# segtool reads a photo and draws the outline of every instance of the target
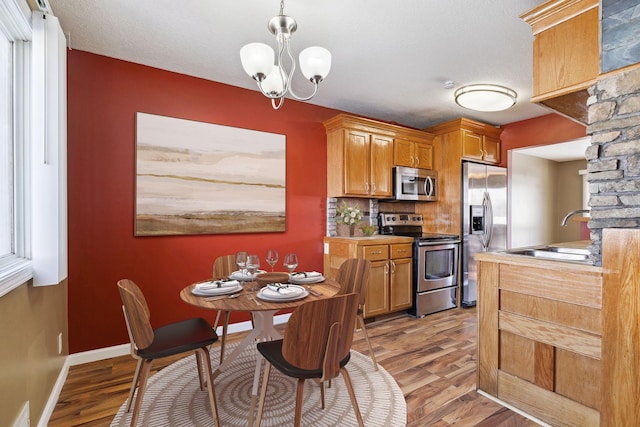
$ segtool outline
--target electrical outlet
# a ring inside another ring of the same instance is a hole
[[[58,353],[59,355],[62,354],[63,344],[63,335],[61,331],[58,336]]]

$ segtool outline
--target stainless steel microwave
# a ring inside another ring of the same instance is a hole
[[[437,184],[438,180],[436,171],[415,168],[401,167],[394,167],[394,200],[403,201],[435,201],[438,199]]]

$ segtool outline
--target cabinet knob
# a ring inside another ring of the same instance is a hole
[[[419,165],[419,157],[416,157],[415,160],[415,164],[417,168]]]
[[[394,261],[392,260],[389,261],[391,265],[391,274],[395,274],[396,270],[396,265]]]

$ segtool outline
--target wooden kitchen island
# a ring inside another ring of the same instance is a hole
[[[640,420],[640,337],[640,230],[606,229],[603,238],[603,267],[571,262],[555,261],[505,253],[478,253],[478,356],[477,385],[479,389],[553,426],[636,426]]]

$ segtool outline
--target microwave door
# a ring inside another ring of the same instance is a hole
[[[417,177],[404,175],[402,178],[402,197],[413,197],[418,195],[418,181]]]

